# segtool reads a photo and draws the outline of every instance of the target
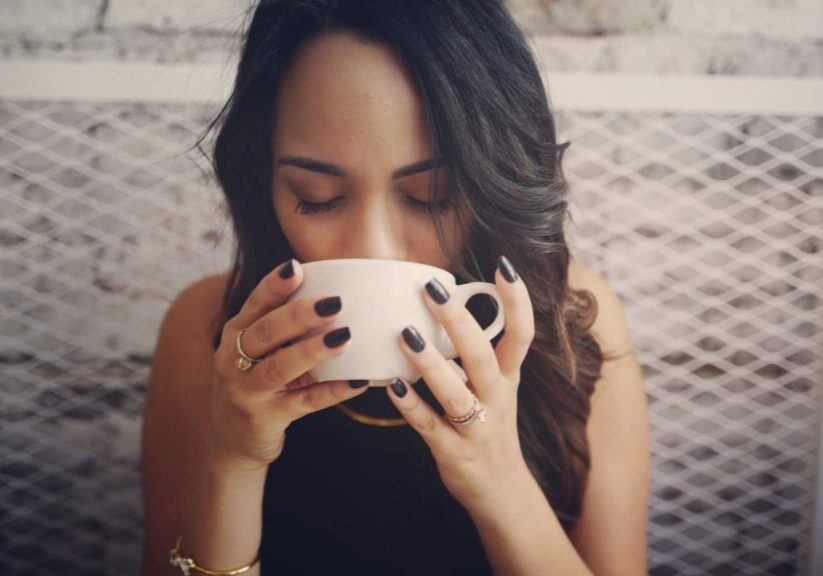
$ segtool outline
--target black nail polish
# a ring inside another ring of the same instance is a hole
[[[351,388],[355,389],[360,388],[367,385],[369,381],[370,380],[349,380],[349,384]]]
[[[331,331],[325,334],[323,339],[326,346],[332,348],[342,345],[345,342],[350,339],[350,331],[348,327],[344,327]]]
[[[322,299],[316,302],[314,306],[315,312],[320,316],[330,316],[340,311],[342,304],[339,296],[335,296]]]
[[[406,343],[416,352],[421,352],[425,347],[425,341],[419,333],[413,326],[411,326],[404,328],[402,335]]]
[[[401,398],[405,396],[407,392],[407,388],[405,384],[402,380],[398,378],[391,385],[392,390],[397,396]]]
[[[501,272],[504,278],[510,283],[514,282],[519,278],[513,267],[510,261],[502,254],[498,259],[497,265]]]
[[[425,287],[429,295],[439,304],[443,304],[449,300],[449,293],[441,283],[435,278],[426,283]]]
[[[293,259],[289,259],[289,261],[284,264],[278,272],[279,276],[284,279],[291,278],[294,274]]]

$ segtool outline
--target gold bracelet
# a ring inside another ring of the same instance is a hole
[[[259,549],[252,562],[242,567],[225,571],[215,571],[204,568],[197,565],[192,558],[181,556],[180,550],[181,536],[178,537],[174,548],[170,550],[170,562],[172,566],[179,567],[183,574],[188,575],[193,571],[212,576],[228,576],[240,574],[246,572],[255,566],[259,560]]]

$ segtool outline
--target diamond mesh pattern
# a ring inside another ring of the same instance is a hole
[[[643,368],[652,432],[650,521],[648,527],[651,574],[804,574],[814,507],[821,369],[821,298],[823,290],[823,120],[816,118],[714,116],[705,114],[568,113],[562,116],[565,138],[572,141],[566,167],[573,194],[571,243],[593,267],[602,271],[622,298]]]
[[[138,573],[142,548],[139,445],[142,409],[149,367],[160,321],[172,298],[190,281],[226,268],[229,256],[220,239],[224,225],[216,189],[193,161],[195,154],[180,155],[209,117],[207,107],[112,104],[0,102],[0,251],[0,302],[4,311],[0,320],[0,360],[2,364],[0,422],[0,574],[71,574]]]
[[[558,115],[563,139],[573,141],[564,165],[573,191],[570,241],[579,258],[604,273],[623,300],[645,375],[653,437],[649,540],[651,574],[798,574],[809,551],[819,412],[823,203],[823,120],[814,118],[701,116],[682,114],[562,112]],[[0,320],[0,574],[39,574],[51,569],[62,574],[137,573],[142,542],[139,482],[139,437],[146,380],[160,320],[171,299],[192,280],[226,268],[230,243],[217,189],[193,154],[179,155],[214,111],[206,106],[52,102],[2,102],[0,106],[0,301],[4,311]]]

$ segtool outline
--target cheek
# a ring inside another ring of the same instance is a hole
[[[425,262],[444,269],[448,266],[447,249],[440,244],[434,224],[428,218],[418,219],[418,223],[413,236],[415,240],[410,243],[410,253],[415,255],[415,260]],[[457,253],[463,249],[463,241],[456,223],[453,217],[442,217],[441,222],[447,246]]]

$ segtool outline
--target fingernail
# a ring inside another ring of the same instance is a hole
[[[293,259],[289,259],[281,268],[278,273],[281,278],[286,279],[292,277],[294,274]]]
[[[391,388],[394,393],[399,397],[404,397],[407,392],[407,388],[405,384],[402,380],[398,378],[391,384]]]
[[[329,332],[325,334],[323,339],[326,346],[332,348],[342,345],[345,342],[350,339],[350,331],[348,327],[343,327]]]
[[[355,389],[360,388],[367,385],[369,381],[370,380],[349,380],[349,384],[351,388]]]
[[[428,293],[438,304],[443,304],[449,300],[449,293],[441,283],[436,278],[432,278],[425,286]]]
[[[402,335],[406,343],[416,352],[421,352],[425,347],[425,342],[417,330],[412,326],[408,326],[402,331]]]
[[[502,254],[498,259],[497,265],[501,272],[504,278],[510,283],[514,282],[519,278],[513,267],[510,261]]]
[[[316,313],[321,316],[330,316],[340,311],[341,307],[341,300],[339,296],[335,296],[322,299],[315,303],[314,308]]]

